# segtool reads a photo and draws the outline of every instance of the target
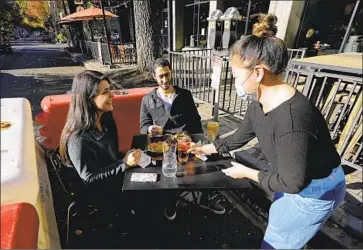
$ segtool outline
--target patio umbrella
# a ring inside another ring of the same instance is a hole
[[[68,21],[89,20],[103,18],[103,14],[102,9],[92,7],[81,11],[73,13],[69,15],[62,18],[61,21]],[[118,17],[118,16],[108,11],[104,11],[105,15],[105,18],[111,18]]]
[[[93,20],[91,19],[76,20],[63,20],[62,18],[62,20],[57,23],[60,24],[68,24],[74,22],[88,20]]]

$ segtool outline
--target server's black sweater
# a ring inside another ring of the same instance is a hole
[[[257,137],[263,152],[272,166],[271,171],[265,172],[261,171],[258,176],[259,181],[262,186],[272,191],[277,192],[298,193],[308,185],[312,179],[316,179],[325,178],[331,173],[332,169],[340,165],[341,160],[331,139],[325,119],[317,108],[303,95],[297,90],[293,97],[283,103],[271,111],[265,114],[259,102],[255,102],[250,105],[245,118],[241,123],[237,131],[228,137],[217,141],[214,144],[219,153],[227,152],[239,148],[255,137]]]

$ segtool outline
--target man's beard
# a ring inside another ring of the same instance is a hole
[[[171,85],[171,83],[169,82],[167,83],[162,84],[158,85],[164,90],[166,90],[170,89]]]

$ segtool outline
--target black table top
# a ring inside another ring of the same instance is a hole
[[[162,162],[158,160],[155,165],[150,166],[146,168],[135,167],[127,170],[124,177],[123,190],[124,192],[128,191],[177,190],[183,191],[184,190],[223,190],[234,189],[251,188],[250,180],[242,179],[236,180],[224,174],[224,173],[219,170],[233,166],[231,165],[232,157],[224,157],[217,155],[208,156],[207,162],[197,159],[191,159],[187,164],[178,164],[177,177],[165,177],[162,173],[161,167]],[[133,173],[156,173],[158,176],[157,182],[131,182],[131,177]],[[137,135],[138,139],[134,139],[133,148],[139,148],[144,149],[146,146],[141,143],[134,143],[145,141],[145,139],[139,139],[143,136]],[[199,137],[191,136],[194,142]]]

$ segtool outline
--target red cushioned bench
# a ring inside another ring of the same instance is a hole
[[[39,219],[38,215],[34,206],[28,203],[15,203],[13,204],[1,205],[1,249],[36,249],[37,247],[39,226]]]

